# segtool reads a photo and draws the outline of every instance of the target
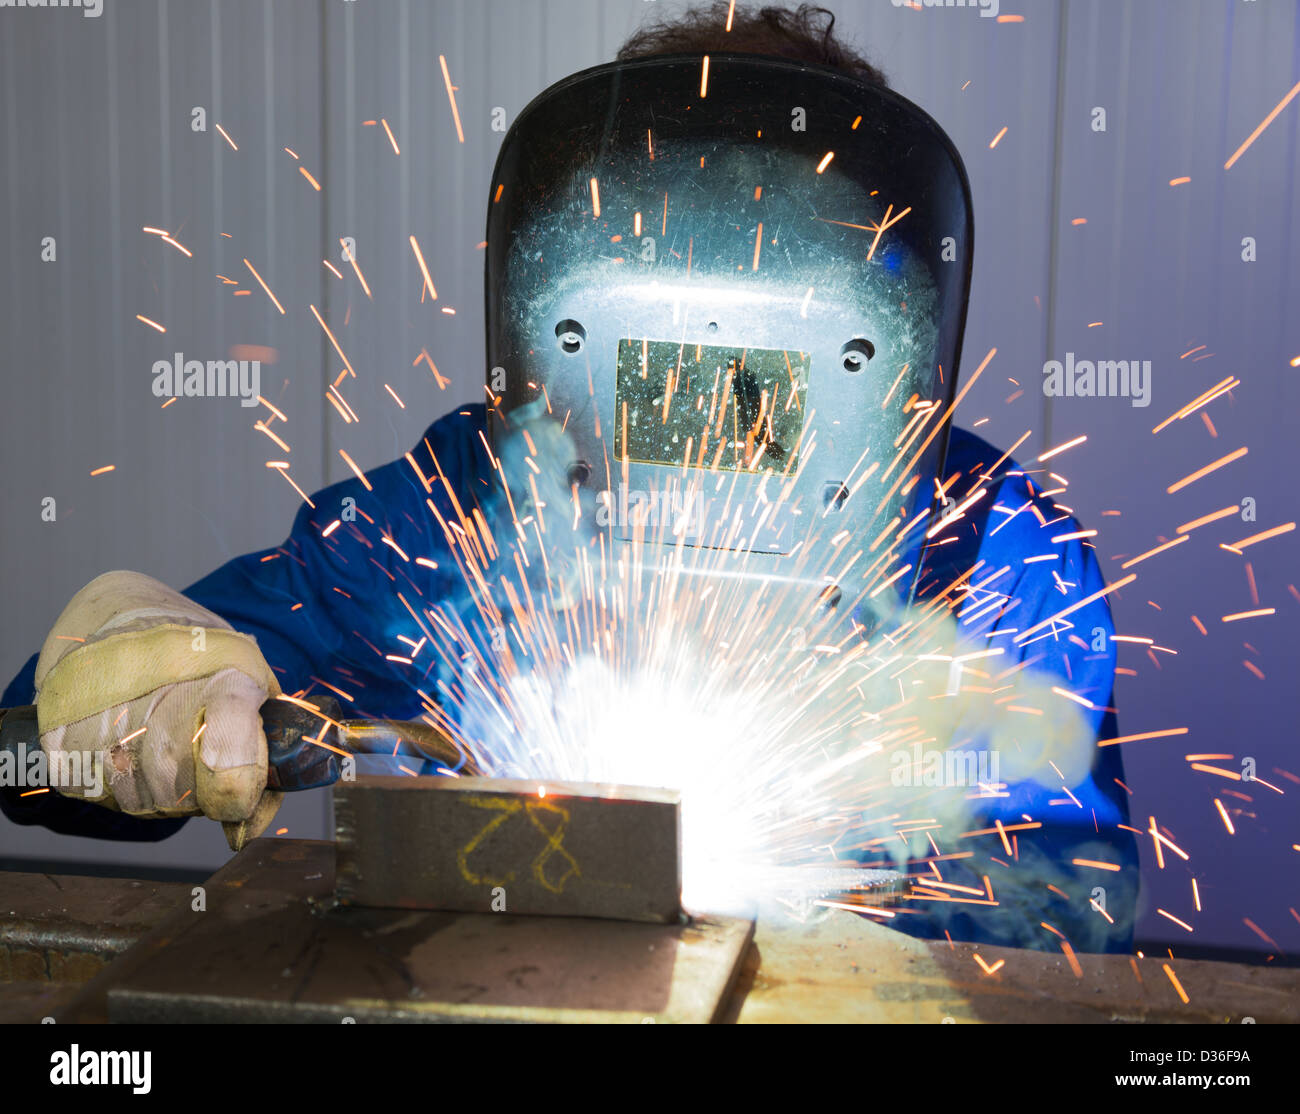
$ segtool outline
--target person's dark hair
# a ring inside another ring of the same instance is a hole
[[[678,16],[644,27],[627,40],[616,55],[619,62],[663,54],[728,52],[760,54],[825,65],[840,70],[871,84],[889,87],[883,73],[833,34],[835,14],[824,8],[804,3],[793,9],[769,5],[756,10],[737,7],[732,14],[730,0],[715,0],[711,4],[695,7]]]

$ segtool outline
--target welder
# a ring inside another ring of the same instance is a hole
[[[487,501],[499,480],[491,452],[522,413],[562,415],[571,447],[562,481],[609,507],[627,504],[611,477],[635,491],[653,489],[656,475],[695,467],[726,473],[733,488],[759,484],[757,458],[860,537],[872,522],[906,522],[950,506],[949,493],[983,483],[989,491],[953,523],[948,544],[928,545],[927,530],[912,530],[899,560],[899,598],[927,600],[973,569],[969,636],[996,639],[1008,659],[1056,679],[1078,697],[1096,739],[1115,738],[1113,627],[1104,597],[1047,620],[1105,588],[1093,549],[1032,475],[975,434],[928,419],[916,405],[951,408],[969,292],[973,235],[969,188],[958,152],[928,115],[888,88],[881,73],[832,35],[834,16],[820,8],[748,10],[721,2],[637,33],[611,62],[555,84],[522,112],[503,145],[493,182],[487,241],[488,406],[467,406],[436,420],[407,457],[312,495],[282,546],[234,559],[180,594],[142,574],[109,572],[79,591],[5,695],[5,707],[37,699],[43,748],[103,754],[109,775],[103,799],[0,792],[9,819],[72,834],[157,841],[201,813],[246,838],[266,829],[280,796],[266,787],[266,745],[257,709],[271,695],[329,688],[352,714],[418,718],[420,670],[382,651],[412,626],[394,582],[429,601],[463,593],[456,562],[426,502],[445,520]],[[944,857],[943,878],[977,895],[997,873],[999,901],[912,908],[890,923],[918,935],[1054,948],[1045,923],[1083,952],[1130,949],[1137,868],[1118,747],[1098,747],[1088,776],[1053,792],[1026,781],[981,803],[983,825],[1000,833],[971,854]],[[676,376],[724,368],[733,394],[718,414],[758,435],[705,444],[690,394],[675,402],[647,368],[668,363]],[[746,536],[765,577],[799,581],[797,525],[766,519]],[[849,498],[845,484],[871,446],[884,470],[901,441],[911,448],[910,483],[887,486],[883,503]],[[1104,859],[1116,867],[1098,894],[1075,861]],[[339,529],[339,508],[350,503],[361,514]],[[1012,856],[1033,882],[1015,883]],[[660,424],[634,420],[655,407]]]

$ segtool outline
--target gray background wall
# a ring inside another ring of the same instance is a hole
[[[489,126],[494,106],[513,116],[552,80],[607,59],[642,20],[682,6],[663,0],[106,0],[100,19],[67,10],[0,9],[0,359],[4,436],[0,440],[0,593],[6,618],[0,673],[12,677],[75,589],[106,568],[135,568],[182,587],[229,557],[283,538],[299,497],[264,461],[289,459],[294,480],[308,491],[346,475],[339,448],[368,468],[405,451],[435,415],[482,396],[481,250],[487,183],[501,135]],[[965,372],[995,345],[999,352],[958,417],[1003,446],[1032,429],[1021,459],[1085,432],[1089,441],[1058,460],[1071,492],[1062,498],[1091,527],[1107,574],[1193,517],[1253,497],[1259,522],[1206,526],[1114,599],[1117,628],[1178,652],[1122,647],[1118,702],[1124,734],[1189,725],[1189,736],[1129,745],[1125,755],[1136,825],[1153,815],[1192,857],[1161,872],[1145,853],[1143,936],[1160,941],[1265,948],[1244,917],[1292,951],[1300,944],[1297,883],[1296,773],[1295,640],[1285,634],[1300,614],[1294,533],[1233,556],[1217,545],[1292,519],[1298,329],[1295,319],[1300,233],[1294,218],[1300,100],[1288,107],[1230,171],[1224,161],[1300,78],[1300,19],[1291,0],[1002,0],[1003,23],[971,9],[906,10],[886,0],[840,0],[840,28],[948,131],[965,157],[976,201],[977,249]],[[182,350],[189,358],[220,359],[237,343],[276,349],[262,392],[287,415],[288,457],[252,426],[257,412],[222,400],[181,400],[162,411],[149,389],[153,361]],[[36,859],[212,867],[228,854],[215,826],[199,821],[168,843],[134,849],[0,824],[0,855]],[[1045,398],[1040,386],[1045,359],[1152,359],[1153,401]],[[346,425],[323,396],[342,366],[310,315],[314,303],[340,333],[359,376],[341,389],[361,421]],[[1260,775],[1289,795],[1190,771],[1184,753],[1253,756]],[[1157,421],[1229,374],[1243,385],[1208,408],[1217,437],[1196,414],[1153,436]],[[325,795],[304,795],[287,804],[279,821],[294,837],[326,834]],[[1163,490],[1177,478],[1243,444],[1249,456],[1171,497]],[[408,234],[423,244],[440,300],[423,306]],[[465,131],[458,143],[437,56],[447,56]],[[1220,616],[1255,606],[1246,565],[1270,617],[1224,626]],[[373,302],[341,258],[340,236],[352,236]],[[288,310],[280,315],[240,262],[247,256]],[[147,225],[169,228],[193,259],[140,231]],[[440,390],[426,365],[411,363],[426,348],[449,384]],[[1236,811],[1236,836],[1227,836],[1213,797]],[[1196,923],[1192,939],[1156,912],[1157,907]],[[364,120],[389,121],[402,154]],[[40,521],[43,497],[57,498],[57,522]],[[1245,236],[1257,238],[1258,262],[1241,261]],[[40,261],[45,236],[57,239],[57,262]],[[166,324],[165,338],[135,320],[137,312]],[[207,110],[207,131],[191,130],[193,107]],[[1092,130],[1093,107],[1107,109],[1107,131]],[[1196,876],[1204,911],[1194,911],[1189,878]]]

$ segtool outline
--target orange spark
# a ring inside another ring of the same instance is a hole
[[[161,237],[162,241],[176,248],[189,258],[193,258],[193,253],[169,235],[164,235]]]
[[[344,450],[338,449],[339,453],[343,459],[365,487],[367,491],[373,491],[373,487],[349,455]]]
[[[349,372],[355,378],[355,372],[333,334],[324,321],[322,316],[314,305],[310,305],[311,311],[324,331]]]
[[[1098,740],[1097,746],[1106,746],[1164,737],[1183,735],[1188,733],[1189,729],[1185,727],[1167,729],[1102,740]]]
[[[334,692],[347,702],[352,702],[353,696],[331,684],[313,676],[313,680]]]
[[[464,136],[455,95],[457,87],[453,86],[451,80],[445,56],[440,55],[439,60],[447,91],[459,142],[464,144]]]
[[[1300,81],[1291,89],[1225,163],[1224,167],[1225,171],[1230,169],[1235,163],[1300,91]]]
[[[1179,534],[1184,534],[1199,527],[1226,517],[1235,516],[1241,509],[1234,504],[1178,526],[1175,532]]]
[[[1127,569],[1152,556],[1190,540],[1188,535],[1184,535],[1154,548],[1122,564],[1120,569]]]
[[[1231,548],[1238,551],[1252,545],[1292,531],[1296,528],[1296,522],[1291,522],[1259,533],[1232,544]]]
[[[1005,850],[1008,855],[1012,855],[1011,847],[1004,827],[1001,820],[995,819],[995,825],[1002,842]]]
[[[1240,380],[1234,377],[1229,376],[1212,387],[1175,412],[1153,429],[1152,433],[1158,433],[1175,421],[1186,417],[1199,408],[1240,385]],[[1184,355],[1188,355],[1198,350],[1194,349]]]
[[[263,421],[255,422],[254,429],[264,433],[274,441],[283,451],[287,453],[291,452],[291,447],[266,426]]]
[[[1136,573],[1130,575],[1092,594],[1060,611],[1018,635],[1013,640],[1018,644],[1024,642],[1032,635],[1045,628],[1054,626],[1056,621],[1123,587],[1137,579]]]
[[[1037,459],[1040,464],[1050,459],[1087,440],[1087,435],[1081,435],[1071,440],[1041,454]]]
[[[1276,613],[1276,608],[1269,607],[1255,610],[1229,614],[1222,617],[1222,622],[1227,623],[1237,621],[1243,619],[1256,617],[1269,616]]]
[[[1000,826],[1003,832],[1016,832],[1024,830],[1035,830],[1042,827],[1041,822],[1027,822],[1019,824],[1008,824]],[[959,837],[963,839],[971,837],[994,834],[998,832],[999,828],[988,828],[961,833]]]
[[[281,314],[285,315],[285,309],[258,272],[246,257],[243,261],[245,265],[257,280]]]
[[[445,389],[451,381],[442,377],[428,353],[426,349],[422,349],[420,354],[413,363],[413,367],[423,359],[427,363],[431,371],[440,390]]]
[[[1214,774],[1232,780],[1242,781],[1242,775],[1233,771],[1223,769],[1207,765],[1201,762],[1190,762],[1191,769]]]
[[[412,234],[409,238],[409,242],[415,256],[425,282],[430,294],[431,300],[437,301],[437,294],[424,258],[416,237]]]
[[[872,599],[878,594],[883,591],[907,573],[912,567],[910,563],[902,567],[886,580],[879,585],[869,594]]]
[[[1166,490],[1168,494],[1173,494],[1199,479],[1226,465],[1247,455],[1248,447],[1242,447],[1207,465],[1169,486]]]
[[[1282,950],[1277,943],[1249,918],[1243,918],[1243,923],[1268,944],[1278,951]]]
[[[1171,967],[1167,962],[1162,965],[1164,971],[1184,1004],[1188,1003],[1189,999],[1186,993]]]
[[[410,559],[407,555],[393,539],[386,535],[381,535],[381,542],[386,544],[400,555],[404,561],[409,563]]]

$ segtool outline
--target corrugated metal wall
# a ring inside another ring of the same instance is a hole
[[[481,395],[481,241],[487,184],[501,134],[490,126],[495,107],[512,117],[552,80],[607,59],[642,19],[684,6],[644,0],[186,0],[104,0],[104,11],[0,9],[0,317],[4,333],[0,581],[8,628],[0,645],[0,674],[12,676],[74,590],[105,568],[132,567],[184,586],[230,556],[283,538],[299,498],[264,462],[284,459],[306,491],[346,475],[339,447],[367,468],[404,452],[434,416]],[[1294,816],[1257,785],[1247,802],[1222,795],[1245,787],[1184,770],[1183,751],[1255,756],[1260,777],[1295,790],[1274,768],[1294,769],[1296,645],[1284,632],[1297,613],[1295,534],[1233,556],[1217,546],[1293,516],[1289,427],[1296,417],[1295,259],[1298,104],[1290,105],[1230,171],[1222,164],[1300,77],[1300,21],[1292,0],[1001,0],[999,21],[970,8],[911,10],[884,0],[843,0],[839,27],[951,133],[968,164],[977,208],[975,287],[966,342],[967,375],[993,346],[999,353],[965,404],[964,423],[1004,446],[1032,429],[1022,459],[1085,432],[1089,440],[1059,460],[1072,485],[1066,502],[1092,527],[1107,572],[1173,534],[1177,524],[1246,497],[1256,499],[1259,525],[1214,524],[1116,598],[1117,628],[1178,651],[1178,656],[1126,646],[1118,702],[1125,733],[1191,724],[1189,739],[1134,745],[1126,756],[1136,818],[1154,815],[1193,857],[1203,903],[1196,941],[1258,946],[1246,916],[1284,943],[1300,940],[1300,925],[1262,880],[1294,876]],[[287,456],[252,426],[256,413],[227,400],[181,400],[163,410],[149,389],[155,359],[223,357],[237,343],[275,349],[261,392],[286,413]],[[214,825],[198,824],[158,847],[123,848],[2,826],[0,854],[211,867],[226,855]],[[1043,361],[1065,357],[1152,360],[1152,405],[1113,399],[1047,399],[1041,389]],[[1145,933],[1172,939],[1176,931],[1155,909],[1191,915],[1187,876],[1146,864]],[[339,388],[361,420],[348,425],[323,396],[342,366],[307,307],[342,329],[358,377]],[[1212,408],[1213,432],[1196,414],[1153,436],[1158,421],[1228,374],[1243,385]],[[282,822],[295,835],[324,835],[328,808],[320,794],[289,803]],[[1175,479],[1244,444],[1249,456],[1171,497],[1164,491]],[[409,234],[425,247],[440,302],[423,304]],[[1254,606],[1250,581],[1276,616],[1225,629],[1220,616]],[[1216,796],[1247,813],[1228,838],[1211,800]],[[463,143],[451,115],[440,54],[457,89]],[[242,261],[254,265],[287,310],[281,316]],[[373,301],[341,254],[349,237]],[[426,349],[449,384],[440,390],[419,352]],[[165,228],[193,257],[140,230]],[[57,522],[40,520],[43,497],[57,499]],[[1242,262],[1242,238],[1255,237],[1258,261]],[[42,262],[43,238],[54,237],[58,259]],[[136,319],[137,313],[165,325],[164,337]]]

